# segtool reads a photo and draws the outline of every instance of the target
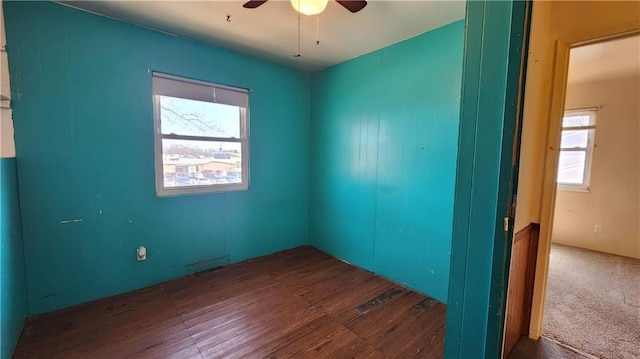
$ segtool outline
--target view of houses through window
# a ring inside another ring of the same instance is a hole
[[[230,144],[222,142],[205,142],[201,143],[176,140],[163,140],[163,182],[165,187],[204,185],[228,183],[240,183],[242,179],[241,151],[240,144]]]
[[[199,186],[217,184],[238,183],[242,182],[242,166],[241,143],[234,141],[240,137],[240,111],[238,107],[171,97],[165,96],[160,96],[160,105],[161,127],[163,136],[162,143],[163,183],[164,187]],[[187,139],[169,139],[174,135],[197,138],[197,140]],[[226,138],[230,141],[220,141],[219,138]],[[211,140],[201,138],[210,136]]]

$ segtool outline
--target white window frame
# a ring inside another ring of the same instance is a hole
[[[159,197],[212,193],[245,190],[249,189],[249,107],[248,90],[214,83],[190,79],[152,71],[152,78],[154,117],[155,176],[156,186],[156,193]],[[240,183],[223,183],[203,185],[164,187],[163,139],[240,143],[241,147],[242,178]],[[160,96],[167,96],[236,106],[240,108],[240,138],[213,137],[172,134],[162,134],[161,119]]]
[[[559,158],[562,152],[585,152],[585,163],[583,177],[583,182],[579,184],[558,182],[557,178],[556,178],[558,189],[564,191],[589,192],[589,188],[591,173],[592,161],[595,144],[595,137],[597,108],[587,108],[583,109],[565,110],[562,123],[564,123],[564,117],[575,116],[590,116],[590,125],[586,126],[562,127],[560,133],[560,138],[562,138],[562,131],[589,130],[588,134],[587,145],[586,147],[567,148],[563,149],[559,143],[559,150],[558,154]]]

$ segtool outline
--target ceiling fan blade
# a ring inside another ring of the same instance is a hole
[[[258,7],[268,1],[269,0],[252,0],[243,4],[243,7],[246,8],[253,9]]]
[[[353,13],[355,13],[361,10],[365,7],[367,6],[367,1],[344,0],[343,0],[334,0],[338,3],[344,7],[348,10]]]

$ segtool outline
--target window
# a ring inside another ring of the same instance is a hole
[[[563,118],[561,136],[557,181],[559,189],[567,190],[584,191],[588,191],[592,155],[594,146],[594,142],[596,118],[596,109],[584,109],[576,110],[566,111]]]
[[[159,196],[165,196],[239,190],[248,189],[248,122],[247,118],[248,94],[247,90],[187,79],[153,72],[153,92],[155,135],[156,191]]]

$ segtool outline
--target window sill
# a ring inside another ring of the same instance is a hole
[[[172,187],[168,187],[160,188],[156,189],[156,196],[161,198],[164,197],[171,197],[189,195],[195,195],[219,193],[231,192],[240,191],[244,191],[248,190],[248,185],[240,183],[238,184],[234,184],[210,186],[192,186]]]
[[[557,190],[561,191],[570,192],[589,193],[590,191],[588,187],[578,186],[564,185],[558,184],[557,186]]]

